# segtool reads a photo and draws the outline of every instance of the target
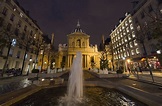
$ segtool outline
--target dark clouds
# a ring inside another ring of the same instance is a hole
[[[132,6],[131,1],[133,0],[120,0],[120,3],[119,0],[38,0],[18,0],[20,4],[21,5],[27,10],[29,10],[30,14],[30,15],[33,19],[37,20],[39,26],[40,26],[44,33],[51,35],[53,31],[55,35],[55,46],[56,46],[60,43],[67,43],[67,34],[71,33],[74,29],[77,23],[78,18],[80,21],[81,26],[84,31],[85,32],[91,36],[90,39],[90,43],[93,44],[99,44],[101,41],[101,35],[105,35],[105,39],[109,36],[110,32],[118,22],[119,18],[123,17],[126,12],[130,11]]]

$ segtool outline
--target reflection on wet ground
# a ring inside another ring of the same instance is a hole
[[[3,84],[4,85],[0,85],[0,95],[3,94],[16,90],[18,90],[22,88],[24,88],[32,84],[31,81],[26,78],[19,81],[17,81],[11,82],[13,81]]]

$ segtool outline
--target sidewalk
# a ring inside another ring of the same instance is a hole
[[[139,71],[137,75],[137,73],[133,73],[129,74],[127,73],[129,77],[128,78],[130,79],[137,80],[150,83],[155,84],[161,85],[162,87],[162,72],[156,72],[158,71],[152,72],[153,76],[153,79],[152,77],[152,76],[151,76],[149,71],[143,71],[142,73],[140,72]]]

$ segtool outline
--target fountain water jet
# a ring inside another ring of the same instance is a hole
[[[83,95],[83,77],[82,62],[82,56],[81,52],[77,52],[76,55],[76,56],[73,60],[73,62],[70,70],[70,74],[69,78],[68,83],[67,95],[64,97],[60,99],[60,104],[61,102],[60,106],[64,105],[71,106],[75,106],[75,103],[80,102],[82,101]]]
[[[69,75],[68,90],[68,95],[66,95],[70,98],[82,98],[83,96],[83,77],[82,62],[82,56],[81,52],[77,52],[76,56],[73,61],[73,62],[71,69],[70,76]]]

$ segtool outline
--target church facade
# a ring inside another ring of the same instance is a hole
[[[82,65],[84,70],[95,68],[100,68],[100,53],[98,51],[97,45],[92,46],[91,47],[89,42],[90,36],[83,32],[83,31],[80,27],[80,25],[78,21],[77,26],[73,32],[67,35],[67,44],[59,44],[58,51],[55,55],[55,61],[53,63],[54,67],[52,68],[61,68],[70,69],[71,66],[74,58],[76,55],[77,51],[80,51],[82,54]]]

